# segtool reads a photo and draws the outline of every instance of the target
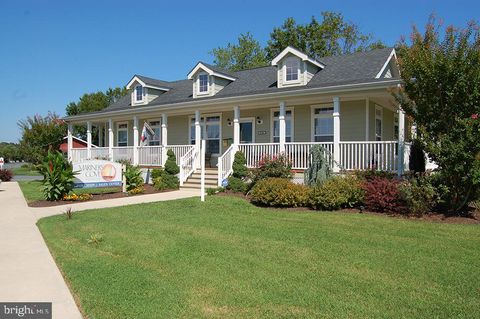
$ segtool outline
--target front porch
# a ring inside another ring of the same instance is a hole
[[[218,168],[218,184],[230,175],[234,154],[238,149],[245,154],[248,167],[255,167],[264,156],[270,157],[283,153],[291,161],[293,169],[300,171],[308,168],[310,161],[310,149],[315,145],[321,145],[325,150],[325,155],[334,171],[373,169],[402,173],[407,165],[409,145],[405,143],[405,117],[403,112],[395,106],[388,92],[381,91],[359,96],[316,97],[272,102],[268,101],[233,106],[213,107],[180,112],[141,114],[132,117],[104,118],[97,122],[87,121],[87,149],[73,149],[70,144],[74,123],[69,123],[69,159],[74,162],[89,159],[101,158],[115,161],[125,160],[144,167],[158,167],[163,165],[166,159],[166,153],[170,149],[174,152],[181,170],[180,179],[182,183],[200,167],[200,147],[202,138],[206,140],[206,153],[210,156],[209,165]],[[148,123],[156,134],[147,143],[140,143],[141,129],[140,123]],[[97,130],[97,146],[92,144],[92,130],[94,124]]]

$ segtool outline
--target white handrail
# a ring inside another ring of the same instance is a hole
[[[174,153],[176,157],[177,166],[178,165],[180,165],[180,159],[194,148],[195,148],[195,145],[167,145],[166,148],[167,152],[168,150],[172,150]]]
[[[222,186],[222,184],[223,180],[229,176],[232,172],[232,168],[234,156],[234,152],[233,151],[237,148],[233,145],[231,145],[218,159],[218,186]]]
[[[196,148],[194,147],[185,153],[181,158],[180,156],[180,165],[179,163],[180,170],[180,174],[179,172],[180,178],[179,177],[180,182],[180,186],[183,186],[183,184],[188,178],[195,170],[195,166],[196,160],[198,156],[198,152]]]
[[[154,146],[140,146],[137,148],[139,161],[139,165],[158,166],[162,166],[163,160],[163,149],[164,147],[160,145],[156,145]]]
[[[340,166],[347,170],[365,170],[372,169],[384,171],[396,171],[398,167],[398,141],[371,141],[367,142],[359,141],[353,142],[340,142]]]

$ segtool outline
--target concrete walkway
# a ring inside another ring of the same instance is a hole
[[[81,319],[82,317],[66,284],[53,259],[36,225],[36,219],[27,205],[17,182],[10,182],[0,184],[0,302],[52,302],[52,308],[53,318]]]
[[[36,225],[36,221],[40,218],[63,213],[67,207],[71,207],[76,212],[81,210],[122,206],[127,205],[199,196],[199,190],[186,190],[105,200],[42,208],[32,208],[27,205],[17,182],[1,183],[0,186],[0,302],[53,302],[53,318],[72,319],[82,318],[70,292],[47,247]]]

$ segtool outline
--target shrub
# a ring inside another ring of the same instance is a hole
[[[12,180],[13,176],[13,172],[7,169],[0,169],[0,181],[2,181],[7,182]]]
[[[42,182],[43,186],[43,193],[46,200],[51,201],[55,201],[60,200],[73,189],[74,181],[74,174],[72,166],[59,151],[53,152],[49,151],[42,164],[39,169],[44,178]]]
[[[438,202],[438,195],[435,188],[427,177],[421,176],[417,176],[417,177],[405,182],[401,183],[399,187],[399,196],[405,205],[405,213],[420,216],[429,213]]]
[[[129,194],[127,195],[134,195],[141,194],[145,192],[145,189],[143,185],[130,189],[127,193]]]
[[[230,176],[228,179],[228,185],[225,187],[229,190],[231,190],[235,192],[239,192],[244,193],[246,192],[248,188],[248,184],[238,177]]]
[[[375,178],[394,179],[396,176],[396,174],[392,172],[376,170],[377,169],[371,168],[373,169],[356,171],[353,173],[359,178],[367,181],[371,180]]]
[[[134,166],[129,163],[126,164],[126,169],[125,173],[126,181],[127,187],[126,185],[127,192],[144,185],[144,180],[142,177],[142,173],[139,167],[138,166]]]
[[[412,143],[410,151],[409,160],[409,171],[417,173],[421,173],[425,172],[426,168],[426,163],[425,154],[422,147],[421,142],[417,139],[415,139]]]
[[[311,149],[309,154],[311,159],[312,159],[309,168],[305,172],[305,184],[311,186],[319,185],[323,183],[330,178],[332,172],[330,166],[328,162],[327,153],[328,151],[323,147],[319,145],[314,145]]]
[[[62,199],[66,201],[85,201],[90,200],[94,197],[92,196],[94,195],[87,193],[80,194],[78,195],[74,193],[72,193],[70,194],[64,195]]]
[[[364,191],[362,187],[362,182],[356,175],[348,175],[346,176],[340,176],[329,179],[321,185],[314,187],[310,193],[309,202],[313,209],[322,210],[336,210],[342,208],[349,208],[358,206],[363,202],[364,196]]]
[[[179,188],[179,180],[177,176],[175,175],[168,174],[165,170],[161,169],[158,169],[155,173],[155,177],[153,177],[153,173],[152,172],[153,184],[154,188],[158,190],[177,189]]]
[[[180,172],[180,168],[179,167],[176,163],[176,157],[173,151],[171,149],[167,151],[167,159],[164,166],[164,170],[169,174],[172,175],[176,175]]]
[[[156,168],[158,169],[153,169],[151,172],[150,176],[152,180],[152,181],[156,178],[161,176],[163,172],[163,169],[160,169]]]
[[[295,184],[287,179],[283,178],[267,178],[258,181],[252,189],[251,194],[251,201],[256,204],[265,206],[288,207],[299,207],[306,206],[308,200],[309,188],[303,185]]]
[[[234,160],[232,165],[232,169],[233,171],[232,176],[238,178],[242,179],[248,176],[248,170],[246,166],[246,160],[244,155],[242,151],[238,151],[235,153]]]
[[[373,211],[382,212],[395,212],[399,211],[401,206],[399,196],[399,183],[397,180],[379,177],[373,177],[363,183],[363,188],[365,192],[365,197],[364,201],[366,208],[367,208]]]
[[[268,178],[277,178],[292,179],[291,164],[286,157],[282,153],[282,155],[271,157],[265,157],[260,160],[257,168],[253,172],[252,182],[251,186],[253,186],[257,181]]]

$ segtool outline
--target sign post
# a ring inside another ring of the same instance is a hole
[[[205,139],[202,139],[201,144],[201,201],[204,202],[205,200],[205,149],[206,143]]]
[[[0,169],[3,169],[4,162],[4,158],[2,157],[0,157]]]

